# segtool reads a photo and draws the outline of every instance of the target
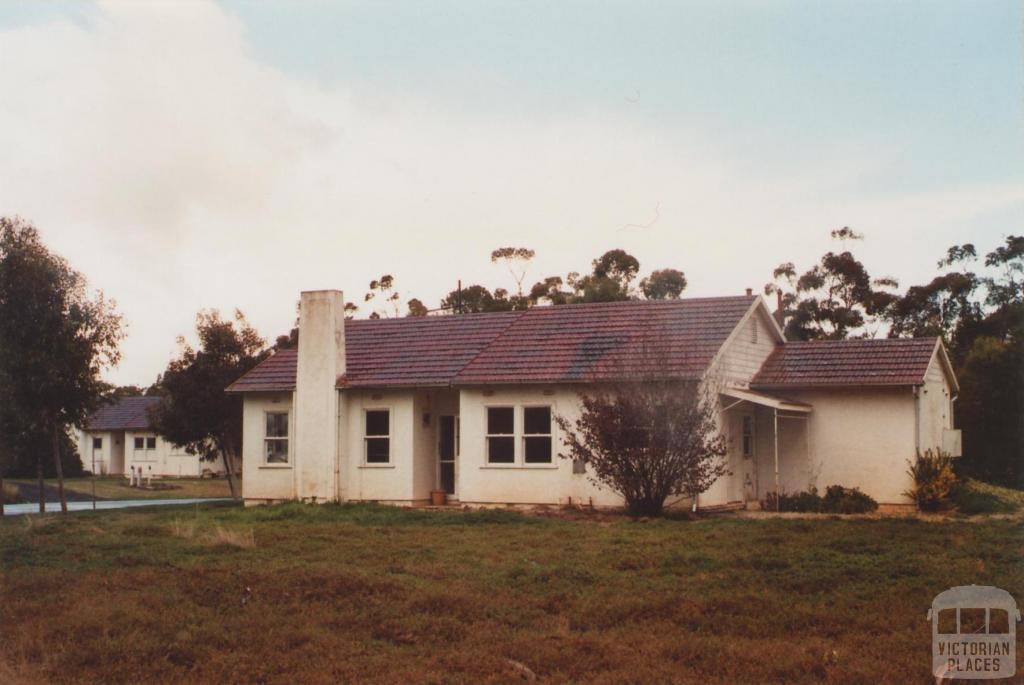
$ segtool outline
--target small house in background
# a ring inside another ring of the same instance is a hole
[[[196,477],[208,473],[223,474],[223,465],[219,462],[202,462],[198,456],[188,454],[184,448],[172,444],[155,433],[147,411],[161,401],[159,397],[123,397],[116,403],[103,407],[89,417],[79,433],[79,451],[85,470],[98,475],[128,475],[133,466],[144,475],[167,477]]]

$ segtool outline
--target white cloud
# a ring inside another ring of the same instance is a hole
[[[457,281],[509,286],[507,275],[487,260],[490,249],[509,243],[536,248],[535,277],[585,268],[591,258],[614,246],[637,254],[645,269],[673,266],[687,271],[694,294],[728,293],[762,285],[774,264],[785,259],[811,260],[825,248],[825,230],[839,223],[886,225],[874,247],[909,243],[937,221],[968,220],[975,213],[1023,202],[1019,189],[998,186],[899,199],[860,199],[843,190],[886,164],[867,144],[824,151],[820,170],[773,161],[767,173],[751,158],[731,158],[684,122],[668,128],[631,113],[588,111],[541,113],[534,117],[486,115],[423,96],[358,86],[320,86],[258,63],[249,55],[244,25],[207,2],[102,3],[91,26],[56,23],[0,32],[0,150],[0,213],[18,213],[36,222],[51,245],[119,303],[131,326],[121,367],[110,376],[120,382],[148,382],[164,367],[177,335],[189,331],[200,307],[242,308],[268,338],[289,328],[299,289],[337,287],[358,302],[369,279],[386,272],[395,274],[403,294],[434,302]],[[620,230],[627,224],[646,224],[659,216],[649,229]],[[918,261],[927,267],[937,256],[929,253]]]

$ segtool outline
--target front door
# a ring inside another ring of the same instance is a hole
[[[756,501],[758,498],[757,465],[755,423],[754,413],[740,415],[740,448],[742,460],[743,486],[743,499],[747,502]]]
[[[458,451],[458,417],[448,415],[439,417],[438,461],[439,465],[438,474],[438,480],[439,488],[443,490],[449,495],[455,496],[455,461]]]

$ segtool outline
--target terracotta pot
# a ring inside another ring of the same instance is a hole
[[[445,491],[441,490],[431,490],[431,501],[432,505],[437,506],[441,506],[446,504],[447,495]]]

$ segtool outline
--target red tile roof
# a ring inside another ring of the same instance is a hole
[[[446,387],[450,385],[582,382],[600,380],[629,369],[638,356],[662,355],[675,361],[674,375],[691,379],[700,375],[756,298],[747,296],[716,298],[698,298],[661,302],[626,302],[538,307],[526,311],[431,317],[348,321],[345,325],[347,374],[337,382],[339,387]],[[272,356],[227,388],[229,392],[294,390],[298,353],[287,349]]]
[[[226,388],[227,392],[291,391],[295,388],[298,353],[296,349],[279,350]]]
[[[899,385],[921,385],[937,344],[937,338],[895,339],[857,339],[853,340],[790,342],[780,346],[772,353],[752,380],[751,387],[769,389],[773,388]]]
[[[453,382],[458,385],[591,382],[640,373],[645,363],[669,364],[671,377],[694,379],[700,376],[754,301],[754,297],[740,296],[720,298],[702,298],[654,302],[623,302],[535,308],[524,313],[508,329],[458,373]]]
[[[475,357],[502,335],[525,312],[492,313],[350,321],[345,323],[346,353],[346,373],[338,385],[346,387],[433,387],[448,386],[460,371]]]
[[[125,430],[151,430],[151,424],[148,414],[148,409],[157,405],[162,400],[158,397],[140,396],[138,397],[126,397],[111,405],[103,407],[89,416],[84,429],[94,431]]]

